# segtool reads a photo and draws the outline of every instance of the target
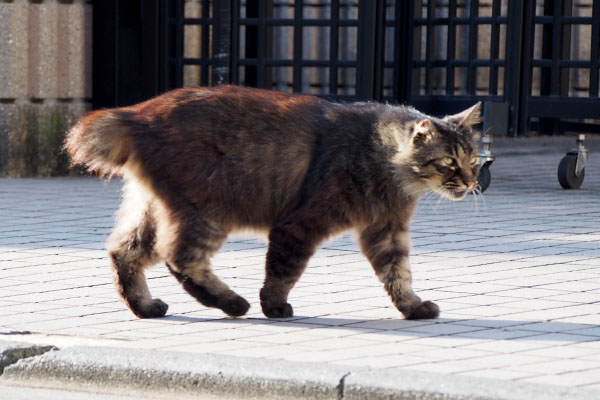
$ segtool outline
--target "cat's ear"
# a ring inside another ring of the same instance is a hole
[[[446,120],[457,125],[471,130],[472,126],[481,122],[481,102],[477,102],[475,105],[457,114],[445,117]]]
[[[422,143],[427,141],[433,136],[436,131],[434,124],[428,119],[424,119],[419,121],[415,124],[413,138],[414,143]]]

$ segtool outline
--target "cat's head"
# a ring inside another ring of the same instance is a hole
[[[458,114],[449,116],[442,119],[434,118],[425,118],[415,121],[411,131],[412,153],[410,167],[412,171],[425,187],[435,192],[441,196],[453,200],[459,200],[463,198],[469,193],[476,189],[480,163],[478,144],[479,134],[472,126],[480,122],[480,116],[481,102]]]

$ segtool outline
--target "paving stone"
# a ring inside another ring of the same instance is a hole
[[[113,222],[112,217],[120,202],[120,180],[104,184],[94,178],[0,179],[0,332],[29,331],[56,337],[93,338],[101,343],[116,341],[125,347],[157,351],[165,349],[179,353],[240,355],[265,361],[315,359],[324,365],[440,372],[453,377],[485,378],[597,389],[600,364],[600,282],[598,241],[600,237],[600,158],[590,157],[583,190],[572,192],[561,190],[554,175],[561,152],[536,156],[537,163],[524,174],[514,173],[514,166],[528,161],[526,156],[506,155],[494,162],[492,184],[475,212],[472,200],[439,204],[433,196],[423,200],[413,221],[417,255],[413,257],[414,285],[421,297],[438,301],[443,313],[436,321],[405,321],[391,304],[371,268],[349,235],[323,245],[290,295],[297,317],[283,320],[266,320],[260,310],[258,295],[264,276],[265,243],[248,238],[232,238],[215,258],[216,272],[235,290],[244,295],[252,305],[248,318],[228,319],[219,310],[207,309],[188,296],[161,264],[147,271],[150,290],[171,305],[167,319],[137,320],[119,300],[112,279],[104,244]]]

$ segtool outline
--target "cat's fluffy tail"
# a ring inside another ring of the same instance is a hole
[[[70,156],[73,164],[83,164],[90,172],[94,172],[103,177],[109,178],[115,175],[119,175],[123,166],[130,156],[131,148],[131,133],[137,128],[137,123],[132,117],[132,113],[125,110],[114,109],[110,110],[99,110],[91,112],[79,121],[68,133],[65,140],[64,148]]]

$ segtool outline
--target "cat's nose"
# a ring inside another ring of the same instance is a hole
[[[476,181],[470,180],[468,181],[465,182],[465,183],[467,186],[469,190],[473,190],[474,189],[476,185]]]

